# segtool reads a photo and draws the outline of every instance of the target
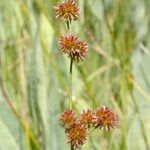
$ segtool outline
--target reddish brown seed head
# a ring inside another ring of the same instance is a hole
[[[88,126],[89,128],[92,124],[93,118],[94,113],[90,110],[86,110],[88,111],[83,111],[83,113],[81,114],[79,119],[81,123]]]
[[[79,8],[75,0],[67,0],[63,2],[60,2],[54,7],[56,12],[56,18],[59,18],[63,20],[68,21],[70,22],[78,19],[79,17]]]
[[[59,43],[59,47],[62,52],[66,54],[70,57],[77,61],[84,60],[87,54],[87,50],[88,46],[87,46],[86,42],[82,41],[73,35],[71,34],[67,34],[65,35],[60,37]]]
[[[67,110],[63,110],[65,111],[60,115],[59,120],[62,126],[66,128],[70,128],[69,127],[76,122],[77,118],[75,115],[75,114],[72,110],[68,109],[65,109]]]
[[[104,106],[100,107],[99,107],[95,113],[93,121],[94,126],[96,127],[103,128],[110,131],[114,128],[116,127],[117,123],[117,117],[115,113],[108,107]]]
[[[66,135],[67,133],[68,143],[72,146],[70,147],[77,148],[85,143],[87,139],[87,128],[82,124],[78,121],[75,123],[68,129]]]

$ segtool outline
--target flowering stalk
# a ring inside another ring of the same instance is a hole
[[[61,36],[59,40],[59,45],[60,51],[64,53],[65,54],[70,57],[70,63],[69,80],[69,107],[71,110],[72,106],[72,77],[73,63],[74,61],[78,62],[85,59],[87,52],[87,47],[88,49],[86,42],[83,41],[73,35],[69,33],[68,34]]]
[[[87,54],[88,45],[77,37],[72,34],[68,33],[68,34],[61,36],[59,40],[59,47],[60,51],[67,55],[70,59],[69,81],[69,109],[64,110],[64,112],[60,115],[59,120],[62,126],[65,130],[65,131],[68,141],[67,143],[70,145],[70,149],[73,150],[80,147],[81,146],[87,141],[87,136],[92,132],[97,129],[103,129],[111,131],[112,129],[116,127],[117,123],[117,117],[115,113],[108,107],[104,106],[100,107],[95,111],[90,110],[84,111],[83,112],[79,117],[76,116],[74,111],[72,109],[72,80],[73,64],[74,62],[78,62],[84,60]],[[79,9],[77,4],[75,0],[67,0],[63,2],[59,2],[55,8],[54,6],[56,13],[56,17],[63,20],[67,23],[67,27],[69,31],[71,22],[77,20],[79,16]],[[90,129],[92,128],[93,130]]]
[[[70,75],[69,82],[70,80],[69,91],[70,98],[69,101],[69,108],[72,109],[72,78],[73,64],[74,58],[72,58],[74,57],[70,58],[70,73],[69,77]]]
[[[116,115],[109,107],[103,106],[101,107],[100,107],[95,111],[90,110],[84,111],[83,112],[79,117],[76,116],[74,111],[71,109],[67,109],[60,115],[59,120],[62,126],[63,127],[65,128],[65,132],[67,136],[68,140],[68,142],[70,145],[71,150],[73,150],[80,147],[81,146],[86,142],[87,138],[87,136],[95,130],[97,129],[102,130],[102,129],[105,130],[110,131],[116,127],[117,125],[118,120]],[[92,130],[89,129],[93,128],[92,129]]]
[[[71,110],[72,108],[72,77],[73,63],[73,56],[70,60],[70,80],[69,78],[70,84],[70,88],[69,86],[70,93],[69,106]],[[74,150],[73,146],[71,146],[70,149],[73,150]],[[68,24],[67,23],[68,26],[68,30],[69,28],[69,21]]]

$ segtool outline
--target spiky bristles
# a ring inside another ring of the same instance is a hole
[[[74,59],[76,61],[84,60],[87,54],[87,50],[88,46],[87,46],[86,42],[83,41],[79,39],[73,35],[69,33],[70,34],[67,34],[63,36],[60,37],[59,42],[59,48],[62,52],[66,54],[70,57]]]
[[[68,109],[67,109],[60,115],[59,120],[62,126],[66,128],[70,127],[73,123],[74,125],[74,121],[75,122],[77,118],[75,114],[72,110]]]
[[[72,146],[70,147],[76,148],[82,145],[86,142],[87,136],[87,130],[86,126],[81,123],[75,115],[75,114],[72,110],[68,109],[66,109],[60,116],[59,118],[61,125],[65,128],[65,132],[67,136],[68,140],[68,143]]]
[[[117,124],[118,120],[116,115],[108,106],[107,108],[104,104],[104,106],[98,108],[93,117],[93,123],[95,127],[99,127],[100,129],[103,128],[110,131],[117,126]]]
[[[71,21],[77,20],[79,17],[79,8],[75,0],[67,0],[63,2],[58,2],[56,6],[54,7],[56,12],[56,18],[59,18],[65,21],[67,21],[71,23]]]
[[[67,109],[60,115],[59,119],[61,123],[61,125],[65,128],[65,132],[67,136],[68,140],[68,142],[73,148],[77,148],[84,144],[86,141],[88,132],[90,127],[94,128],[105,129],[110,131],[117,126],[117,122],[118,122],[117,116],[109,107],[103,106],[101,107],[99,107],[96,111],[86,110],[88,111],[83,111],[83,112],[78,118],[75,114],[71,109]]]
[[[82,124],[87,125],[88,128],[92,126],[93,122],[93,118],[94,112],[90,111],[92,110],[88,110],[86,111],[82,111],[84,112],[80,115],[79,119]]]
[[[86,126],[83,125],[80,121],[76,121],[72,126],[71,125],[69,129],[68,127],[66,134],[67,134],[68,142],[71,146],[71,147],[76,148],[77,148],[85,143],[87,139],[87,130]]]

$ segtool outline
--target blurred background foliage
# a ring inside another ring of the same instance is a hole
[[[110,106],[115,110],[119,117],[119,127],[111,133],[101,131],[92,133],[87,142],[81,150],[150,150],[150,64],[150,0],[78,0],[81,12],[79,21],[72,23],[70,31],[82,39],[87,41],[89,48],[87,60],[82,63],[74,65],[73,76],[73,106],[77,113],[82,112],[83,109],[95,109],[100,105],[104,104]],[[66,25],[64,22],[56,19],[53,7],[59,0],[0,0],[0,150],[69,150],[63,130],[58,123],[58,115],[68,106],[68,95],[69,59],[58,52],[57,40],[60,35],[67,32]]]

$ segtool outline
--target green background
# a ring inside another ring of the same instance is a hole
[[[74,64],[73,69],[73,107],[77,114],[81,113],[84,110],[89,109],[96,110],[97,107],[104,104],[111,107],[118,114],[119,120],[119,124],[117,128],[111,132],[103,131],[94,131],[89,137],[86,143],[81,149],[84,150],[150,150],[150,53],[150,0],[78,0],[80,11],[80,20],[71,24],[70,32],[73,33],[81,39],[86,41],[89,47],[88,51],[88,55],[85,61],[78,64]],[[59,115],[68,105],[69,65],[70,61],[68,57],[61,54],[58,50],[58,39],[60,35],[68,32],[64,22],[56,18],[53,6],[59,1],[56,0],[0,0],[0,75],[2,83],[0,90],[0,150],[68,150],[69,146],[66,143],[66,138],[63,130],[60,126],[58,120]],[[25,131],[6,101],[2,89],[4,89],[9,99],[30,130]],[[28,136],[32,135],[32,139]]]

